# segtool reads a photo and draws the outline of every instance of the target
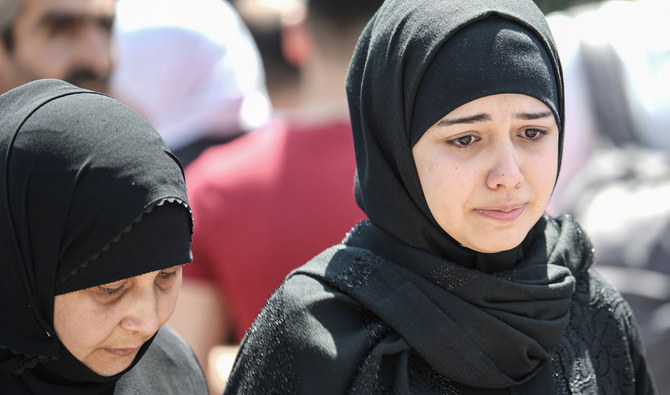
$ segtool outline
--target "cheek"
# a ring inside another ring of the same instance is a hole
[[[175,309],[179,293],[180,286],[177,286],[166,291],[160,293],[158,297],[158,311],[159,319],[163,324],[167,322],[172,315]]]
[[[444,222],[459,216],[460,211],[466,203],[474,185],[474,181],[477,177],[476,170],[463,164],[445,160],[439,163],[432,163],[430,167],[431,171],[426,173],[421,180],[423,190],[430,210],[436,220],[444,227]]]
[[[543,199],[549,199],[553,191],[556,180],[557,172],[558,168],[557,163],[558,157],[555,152],[547,152],[543,159],[535,159],[529,172],[531,175],[533,183],[535,187],[537,196]]]
[[[76,358],[83,361],[87,356],[101,345],[109,336],[113,330],[115,325],[110,318],[109,312],[103,312],[93,306],[84,299],[75,300],[72,298],[67,298],[68,295],[60,295],[56,297],[54,309],[54,328],[59,339]],[[62,297],[66,299],[57,300]]]

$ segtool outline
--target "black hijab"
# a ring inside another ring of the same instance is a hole
[[[386,0],[361,35],[346,79],[357,161],[356,198],[372,224],[361,223],[344,242],[346,246],[363,248],[391,263],[380,265],[362,287],[346,291],[389,325],[437,371],[456,382],[477,388],[502,388],[522,384],[542,371],[562,336],[569,319],[569,303],[575,287],[575,278],[589,267],[592,257],[590,243],[570,218],[555,220],[543,215],[518,247],[497,253],[479,253],[460,245],[437,224],[426,203],[412,155],[412,148],[427,128],[461,105],[478,98],[501,93],[518,93],[537,98],[551,109],[559,127],[559,169],[563,137],[563,86],[561,66],[545,17],[531,0],[424,0]],[[346,267],[351,258],[331,258],[322,276],[338,287],[337,265]],[[398,293],[391,290],[405,288],[410,282],[418,291]],[[422,328],[413,325],[415,316],[421,315]]]
[[[347,81],[347,91],[355,144],[357,167],[355,190],[357,202],[372,223],[411,246],[448,258],[464,266],[490,270],[499,270],[520,258],[521,247],[495,254],[478,253],[461,246],[439,226],[428,208],[413,161],[412,147],[428,127],[459,106],[477,98],[500,93],[522,93],[538,98],[552,109],[559,125],[559,167],[563,137],[563,85],[561,67],[549,28],[543,15],[531,0],[504,0],[496,1],[404,0],[385,2],[363,32],[352,59]]]
[[[54,299],[56,295],[78,290],[190,262],[191,215],[188,207],[182,168],[152,127],[136,113],[110,97],[55,80],[40,80],[23,85],[0,96],[0,261],[3,265],[0,280],[0,392],[18,392],[92,394],[112,392],[116,382],[126,371],[111,377],[97,375],[73,357],[58,339],[53,328]],[[148,341],[143,346],[133,364],[137,362],[152,342]]]

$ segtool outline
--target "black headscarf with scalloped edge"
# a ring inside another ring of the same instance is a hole
[[[115,383],[127,370],[111,377],[97,375],[71,355],[56,336],[53,326],[54,298],[58,295],[186,263],[191,260],[190,246],[192,222],[181,165],[167,148],[155,130],[139,115],[113,98],[56,80],[39,80],[20,86],[0,96],[0,260],[3,269],[0,278],[0,393],[100,394],[113,392]],[[150,339],[142,347],[131,367],[139,360],[150,344]]]

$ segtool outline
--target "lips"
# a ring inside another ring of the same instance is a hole
[[[525,206],[524,204],[501,208],[494,208],[476,209],[475,211],[484,216],[491,219],[503,222],[514,222],[520,217],[524,210]]]
[[[124,357],[132,354],[140,348],[140,346],[134,347],[136,346],[132,346],[130,347],[125,347],[105,348],[105,352],[106,351],[112,354],[120,357]]]

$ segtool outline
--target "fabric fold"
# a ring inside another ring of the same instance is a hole
[[[520,384],[534,375],[550,358],[563,334],[570,317],[569,306],[575,287],[575,275],[579,275],[588,267],[581,262],[590,252],[588,241],[580,239],[571,218],[565,217],[558,220],[541,221],[546,227],[545,236],[538,240],[547,246],[544,258],[538,254],[530,255],[536,261],[520,260],[506,272],[488,273],[463,267],[447,260],[407,245],[365,220],[355,227],[342,244],[332,248],[292,274],[312,276],[349,295],[382,320],[437,372],[461,384],[483,388],[504,388]],[[570,267],[546,262],[550,256],[571,256]],[[381,247],[386,251],[402,250],[403,254],[391,259],[383,258]]]

